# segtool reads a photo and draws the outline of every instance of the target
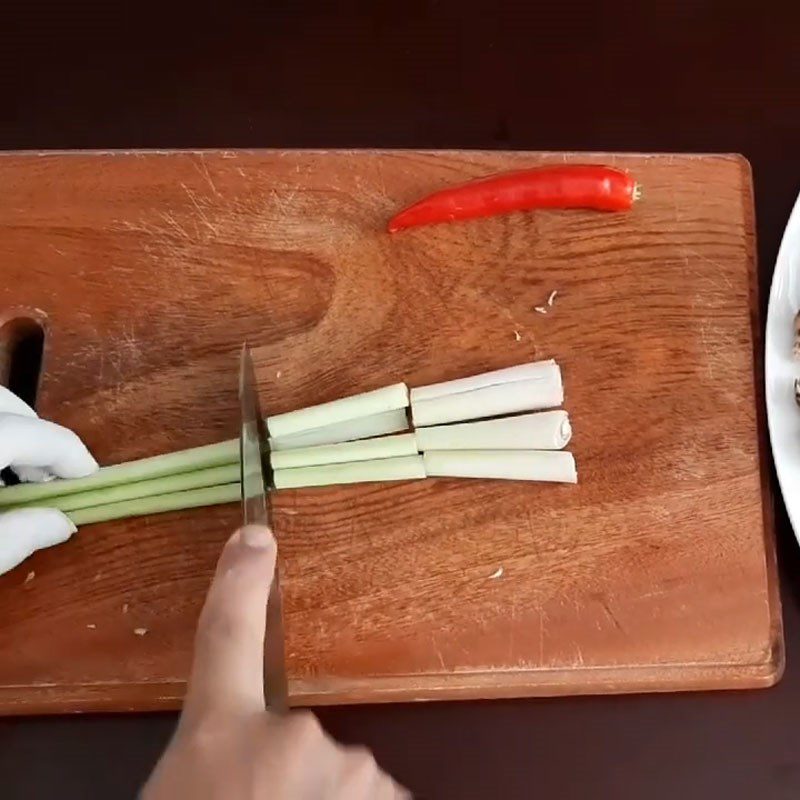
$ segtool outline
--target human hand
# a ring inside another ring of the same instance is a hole
[[[325,734],[315,717],[310,712],[292,712],[282,716],[266,709],[263,672],[267,597],[275,567],[276,545],[269,529],[250,525],[235,533],[224,548],[200,618],[195,645],[195,654],[181,720],[174,737],[142,793],[142,800],[172,800],[186,797],[195,800],[292,800],[353,800],[409,798],[409,794],[382,772],[367,749],[341,747]]]
[[[98,465],[78,436],[66,428],[38,418],[35,411],[6,388],[0,385],[0,470],[10,466],[21,480],[37,482],[51,479],[55,477],[74,478],[91,474],[98,469]],[[70,519],[59,510],[48,508],[24,508],[0,513],[0,574],[11,570],[37,550],[67,541],[76,530]]]

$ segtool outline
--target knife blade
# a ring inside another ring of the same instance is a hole
[[[270,466],[268,437],[257,394],[255,372],[249,347],[245,344],[242,349],[240,363],[239,395],[241,412],[240,450],[243,523],[271,526],[272,518],[269,492],[272,486],[272,471]],[[288,709],[288,691],[285,662],[285,645],[278,565],[277,560],[268,598],[264,654],[265,699],[271,710],[282,713]]]

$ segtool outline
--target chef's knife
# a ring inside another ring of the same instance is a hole
[[[271,505],[269,492],[272,487],[272,473],[269,457],[269,446],[265,423],[260,407],[256,388],[255,373],[249,347],[245,344],[241,352],[239,393],[242,419],[240,437],[241,485],[244,525],[253,524],[271,526]],[[276,562],[267,607],[264,668],[266,701],[272,711],[285,712],[288,706],[288,694],[285,664],[284,637],[278,567]]]

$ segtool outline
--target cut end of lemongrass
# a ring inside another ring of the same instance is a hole
[[[298,433],[390,411],[406,408],[409,404],[408,389],[404,383],[398,383],[390,386],[298,410],[268,417],[267,424],[270,435],[275,438],[286,437]]]
[[[276,469],[273,474],[276,489],[284,489],[372,482],[422,479],[426,477],[422,456],[418,455],[407,456],[367,461],[302,467],[290,469]]]
[[[556,449],[560,449],[566,446],[571,441],[572,435],[572,427],[567,412],[563,412],[565,415],[559,427],[559,431],[555,438],[556,442],[560,443]]]
[[[431,477],[448,477],[571,483],[577,483],[577,473],[574,459],[571,453],[566,451],[540,451],[475,450],[471,451],[429,451],[424,453],[424,464],[427,475]]]
[[[556,450],[566,447],[571,437],[571,428],[567,411],[554,410],[517,416],[448,425],[429,427],[420,427],[416,429],[417,445],[421,451],[436,450]]]
[[[269,442],[271,451],[279,451],[346,442],[381,436],[407,430],[408,426],[408,419],[406,407],[374,414],[340,423],[325,426],[284,437],[270,437]]]
[[[414,433],[395,435],[335,444],[272,452],[270,456],[273,469],[289,469],[310,466],[374,460],[418,454],[416,438]]]

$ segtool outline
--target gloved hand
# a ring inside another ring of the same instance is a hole
[[[78,436],[66,428],[38,418],[34,410],[4,387],[0,386],[0,469],[11,467],[21,480],[35,482],[49,480],[55,477],[66,478],[82,477],[97,471],[98,465]],[[0,513],[0,574],[11,570],[37,550],[66,541],[77,530],[70,519],[59,510],[47,508],[25,508]]]
[[[371,754],[363,748],[344,748],[327,736],[312,713],[295,711],[282,716],[265,709],[263,665],[267,599],[275,564],[276,546],[269,529],[250,525],[234,534],[224,549],[199,622],[192,669],[183,710],[175,736],[142,793],[142,800],[175,800],[180,797],[201,800],[408,800],[411,795],[380,770]]]

